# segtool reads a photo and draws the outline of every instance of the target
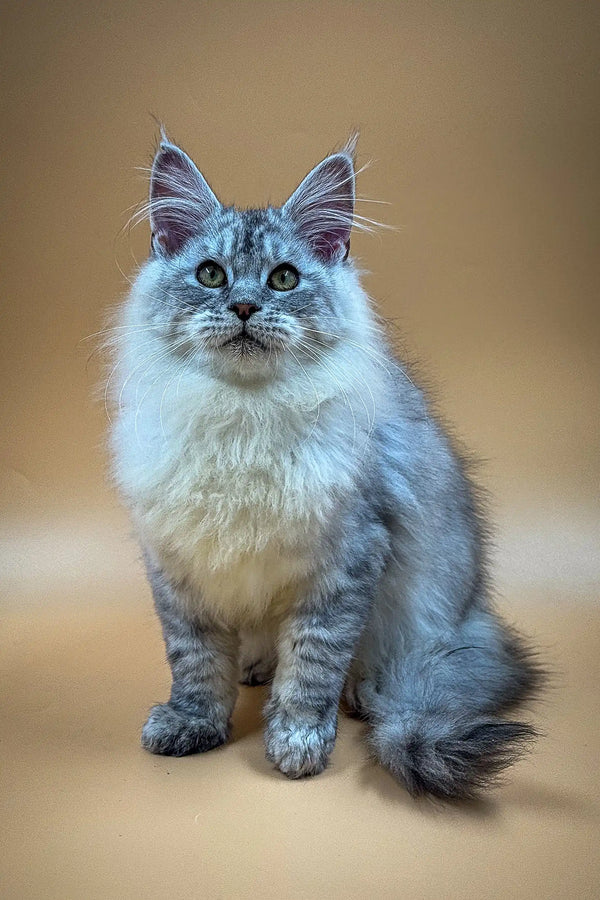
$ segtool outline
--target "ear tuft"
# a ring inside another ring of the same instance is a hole
[[[153,239],[153,249],[164,255],[172,255],[180,250],[183,245],[191,236],[199,231],[205,218],[220,205],[218,200],[206,181],[189,156],[181,149],[167,140],[163,129],[161,128],[161,143],[154,160],[151,173],[149,210]]]
[[[326,158],[310,172],[285,204],[283,208],[297,226],[301,236],[318,256],[327,261],[342,259],[347,255],[355,201],[355,182],[353,156],[357,137],[352,137],[343,150]]]
[[[356,150],[359,138],[359,131],[357,130],[352,131],[344,145],[339,152],[350,157],[354,165],[355,164],[356,154]]]

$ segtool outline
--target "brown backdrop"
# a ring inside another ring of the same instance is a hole
[[[105,409],[89,398],[101,375],[91,335],[101,329],[107,307],[119,299],[149,242],[146,227],[122,231],[130,208],[146,195],[145,173],[157,138],[156,116],[195,159],[222,199],[244,205],[283,201],[310,167],[359,127],[359,162],[373,161],[359,179],[359,194],[391,204],[367,207],[395,229],[353,239],[353,251],[369,271],[366,287],[396,324],[459,436],[484,462],[479,479],[490,491],[497,528],[496,576],[517,620],[528,618],[560,658],[569,601],[592,599],[598,586],[599,228],[599,12],[594,3],[530,2],[130,2],[8,3],[3,10],[2,165],[4,169],[1,486],[3,569],[0,582],[14,629],[19,685],[30,672],[21,655],[29,648],[41,667],[31,683],[47,685],[50,669],[64,688],[78,678],[87,684],[105,607],[117,640],[119,615],[141,615],[148,674],[161,665],[149,604],[125,518],[105,479]],[[126,852],[99,826],[98,840],[112,840],[122,883],[114,891],[93,837],[88,847],[75,825],[59,844],[47,837],[48,817],[90,824],[81,808],[65,807],[48,783],[71,784],[68,770],[28,789],[34,758],[14,783],[16,833],[12,896],[133,896],[154,837],[143,832],[147,809],[131,825]],[[582,892],[592,885],[584,838],[574,846],[560,826],[552,839],[567,841],[553,870],[551,845],[540,836],[543,817],[580,813],[569,834],[592,829],[579,780],[592,752],[583,733],[569,757],[576,799],[560,807],[554,775],[564,765],[547,749],[545,797],[514,813],[508,844],[497,856],[498,896],[520,895],[501,862],[513,852],[523,814],[542,843],[519,861],[528,871],[531,896],[562,896],[577,868]],[[222,867],[235,802],[202,850],[208,869],[192,891],[183,873],[179,895],[237,896],[245,881],[227,881]],[[121,714],[129,777],[153,780],[157,762],[138,755],[135,731],[153,687],[141,679],[134,703]],[[373,823],[390,814],[387,781],[366,792],[350,779],[335,804],[354,810],[371,801]],[[333,896],[332,884],[321,894],[292,845],[285,844],[292,878],[271,896]],[[461,852],[402,801],[397,835],[384,853],[398,851],[416,816],[425,841],[437,839],[449,854]],[[257,846],[273,862],[269,842],[243,819],[245,868],[251,887],[261,880]],[[445,868],[419,862],[398,858],[398,869],[412,866],[412,896],[434,895]],[[61,617],[57,632],[89,640],[91,657],[69,657],[72,639],[31,650],[29,635],[43,635]],[[577,607],[566,642],[584,656],[594,610]],[[89,699],[86,694],[57,731],[49,752],[61,756]],[[574,695],[556,716],[565,737],[589,720]],[[301,816],[333,816],[333,796],[315,784]],[[261,801],[258,773],[241,757],[232,782]],[[266,780],[271,802],[295,806],[298,788]],[[401,896],[391,856],[375,896]],[[372,896],[372,886],[356,870],[339,896]],[[126,658],[116,653],[104,689],[132,675]],[[491,896],[487,864],[479,863],[473,889]],[[517,605],[530,596],[546,603],[545,612],[525,613]],[[115,778],[107,821],[117,822],[121,799]],[[79,865],[65,859],[95,860],[83,892]],[[20,735],[22,695],[7,696]],[[25,809],[38,820],[32,860]],[[34,878],[49,868],[55,873],[44,893]],[[353,853],[343,851],[337,866],[352,872]],[[257,718],[251,730],[257,760],[261,759]],[[48,709],[32,686],[33,710]],[[139,861],[139,871],[124,864],[129,852]],[[467,835],[487,826],[468,819]],[[81,772],[92,751],[81,744]],[[156,896],[164,896],[156,861]],[[35,748],[41,736],[35,730],[26,739]],[[187,760],[177,771],[196,777]],[[26,889],[23,871],[35,872]]]

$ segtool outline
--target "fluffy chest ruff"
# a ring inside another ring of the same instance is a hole
[[[356,470],[356,455],[347,452],[354,438],[347,433],[348,417],[340,416],[333,397],[316,408],[274,391],[242,394],[232,387],[215,386],[200,398],[186,392],[169,406],[161,395],[159,406],[148,396],[143,404],[124,408],[115,434],[117,479],[130,504],[142,541],[170,577],[188,587],[189,602],[204,604],[231,623],[258,619],[294,599],[298,585],[310,578],[323,562],[324,533],[330,531],[353,486]]]

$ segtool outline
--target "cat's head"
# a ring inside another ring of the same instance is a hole
[[[188,358],[195,353],[198,361],[212,363],[223,372],[262,375],[272,373],[285,356],[304,359],[305,363],[318,358],[328,346],[339,340],[357,314],[347,285],[354,280],[348,255],[355,201],[354,140],[316,166],[281,207],[242,210],[222,205],[190,157],[175,145],[163,139],[152,166],[148,211],[152,230],[152,251],[145,278],[147,311],[155,324],[162,322],[169,328],[173,353]]]

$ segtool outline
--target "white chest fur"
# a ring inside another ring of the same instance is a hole
[[[199,392],[197,380],[191,378],[165,401],[166,375],[151,382],[151,391],[137,385],[136,396],[123,396],[123,408],[114,436],[117,481],[128,499],[142,539],[173,579],[184,580],[198,598],[232,621],[262,616],[269,606],[293,595],[295,586],[318,566],[323,533],[353,484],[357,455],[347,452],[355,439],[355,423],[334,396],[319,404],[301,385],[297,396],[275,385],[252,392],[209,380]]]

